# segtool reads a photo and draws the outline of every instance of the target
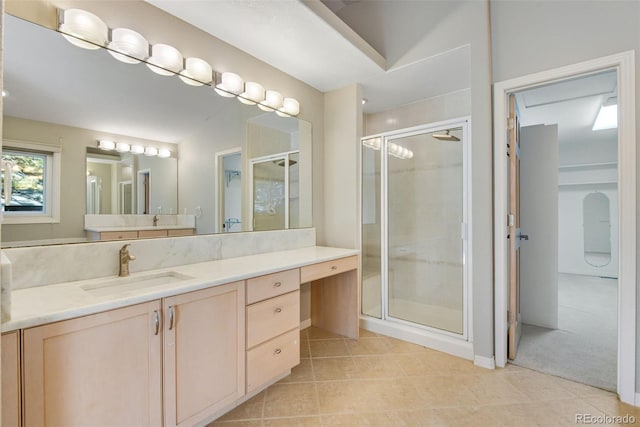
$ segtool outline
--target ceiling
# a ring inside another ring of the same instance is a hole
[[[602,104],[610,98],[617,95],[617,75],[615,69],[605,72],[576,78],[523,91],[517,93],[516,97],[521,119],[521,126],[528,126],[540,124],[558,124],[558,140],[559,144],[598,142],[615,139],[617,135],[617,129],[592,131],[593,124]]]
[[[357,82],[363,86],[363,96],[369,101],[363,108],[366,113],[377,112],[470,87],[470,63],[468,46],[413,61],[400,67],[390,63],[369,43],[334,13],[352,6],[367,6],[367,2],[355,0],[284,0],[275,1],[253,0],[223,0],[213,1],[191,0],[144,0],[238,48],[323,92],[339,89]],[[387,36],[400,38],[406,45],[415,42],[403,39],[400,30]],[[411,8],[404,8],[401,13],[411,13]],[[412,46],[407,45],[405,50],[410,50]]]

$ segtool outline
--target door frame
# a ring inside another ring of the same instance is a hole
[[[507,228],[507,179],[506,132],[501,131],[507,129],[507,95],[512,92],[544,85],[553,82],[610,69],[616,69],[618,82],[618,189],[619,199],[618,203],[619,237],[618,315],[617,392],[623,402],[635,405],[636,361],[636,193],[635,54],[633,50],[499,82],[494,84],[494,224],[495,324],[495,357],[497,366],[505,367],[507,359],[508,257]]]

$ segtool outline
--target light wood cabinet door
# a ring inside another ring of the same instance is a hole
[[[157,426],[162,424],[162,359],[162,343],[160,321],[160,301],[154,301],[142,304],[24,330],[23,335],[24,399],[24,427],[37,426]]]
[[[2,394],[2,409],[1,426],[15,426],[17,427],[21,425],[21,413],[20,366],[20,355],[19,334],[16,330],[15,332],[7,333],[2,335],[1,344]]]
[[[163,303],[165,319],[164,332],[165,336],[164,353],[165,426],[191,426],[205,419],[244,395],[245,368],[244,364],[245,316],[244,311],[245,293],[244,282],[237,282],[166,298]]]

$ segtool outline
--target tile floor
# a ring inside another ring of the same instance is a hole
[[[592,417],[633,415],[640,426],[640,409],[619,402],[613,393],[511,365],[503,369],[491,370],[475,367],[472,362],[409,343],[362,330],[360,341],[354,341],[314,328],[301,331],[301,362],[288,377],[275,384],[213,423],[208,427],[326,426],[563,426],[576,425],[576,414],[588,414]]]

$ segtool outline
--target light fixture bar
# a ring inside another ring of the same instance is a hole
[[[155,44],[150,46],[148,41],[140,34],[133,30],[125,28],[110,29],[100,18],[89,12],[79,9],[58,9],[58,29],[69,42],[79,47],[87,49],[98,49],[105,46],[111,55],[119,61],[132,64],[143,62],[155,73],[166,76],[177,75],[184,83],[195,86],[211,85],[219,95],[226,97],[235,97],[244,104],[257,105],[264,111],[274,111],[281,116],[298,116],[300,111],[300,102],[293,98],[286,98],[277,91],[267,90],[259,83],[249,82],[245,85],[244,80],[238,75],[231,72],[215,73],[210,65],[202,59],[191,57],[184,59],[181,53],[174,47],[164,44]]]

